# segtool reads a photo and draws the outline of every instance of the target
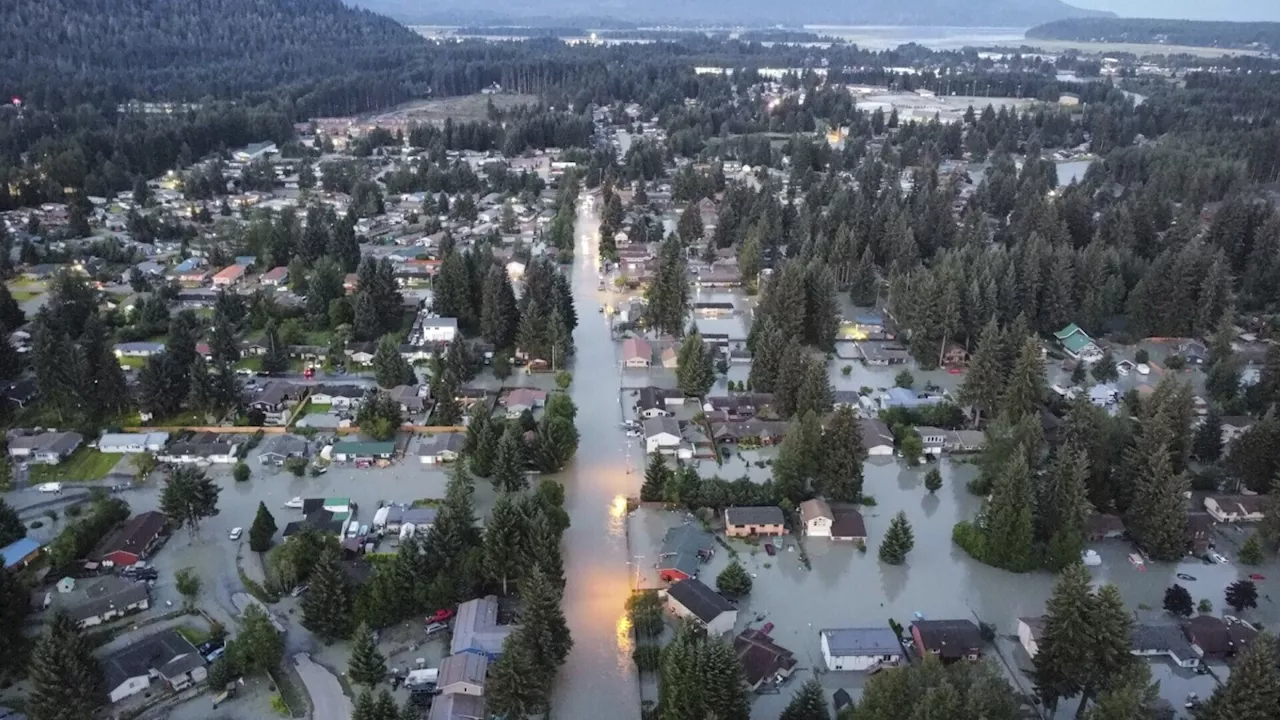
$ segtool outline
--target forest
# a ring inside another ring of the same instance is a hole
[[[1268,22],[1235,22],[1165,19],[1125,18],[1075,18],[1054,21],[1031,28],[1026,33],[1026,38],[1090,42],[1159,44],[1270,51],[1280,50],[1280,23]]]

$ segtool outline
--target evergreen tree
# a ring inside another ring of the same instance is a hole
[[[490,578],[501,585],[503,596],[507,595],[509,582],[519,579],[525,565],[520,553],[521,543],[526,532],[525,519],[518,510],[512,496],[506,492],[498,497],[485,528],[484,539],[484,559],[486,570]]]
[[[502,653],[490,668],[485,690],[488,711],[495,716],[516,719],[526,718],[541,713],[547,704],[547,684],[550,679],[549,668],[539,665],[537,659],[537,650],[523,632],[514,632],[505,640]]]
[[[830,720],[831,717],[822,685],[815,677],[804,683],[781,714],[780,720]]]
[[[752,578],[739,562],[733,561],[723,570],[719,574],[716,579],[716,586],[720,593],[728,598],[735,599],[750,593],[752,586]]]
[[[685,621],[677,631],[675,639],[662,650],[660,663],[659,702],[663,716],[691,720],[695,718],[746,718],[749,714],[741,667],[731,649],[716,640],[707,638],[705,631]]]
[[[1262,633],[1253,639],[1234,666],[1226,683],[1220,685],[1195,715],[1202,720],[1247,720],[1273,718],[1280,703],[1280,654],[1275,637],[1267,633]]]
[[[1039,343],[1031,336],[1027,336],[1023,342],[1016,360],[1012,367],[1001,400],[1001,408],[1012,420],[1037,412],[1045,397],[1045,372]]]
[[[656,270],[646,293],[648,319],[650,326],[663,333],[678,336],[684,328],[685,319],[688,313],[689,289],[684,251],[675,235],[667,238],[660,247]]]
[[[185,465],[174,469],[167,481],[160,498],[160,509],[175,528],[187,527],[193,536],[198,533],[200,521],[218,513],[217,503],[221,488],[201,470],[193,466]]]
[[[1257,607],[1258,592],[1254,583],[1246,579],[1237,581],[1227,586],[1225,594],[1226,602],[1237,612]]]
[[[1003,368],[1001,364],[1002,346],[999,329],[993,317],[984,327],[976,349],[973,354],[963,382],[959,390],[959,398],[961,402],[973,406],[978,416],[985,412],[988,416],[996,412],[1003,394]]]
[[[701,218],[698,203],[690,203],[681,214],[677,226],[677,231],[680,241],[687,246],[695,244],[701,241],[704,233],[704,226]]]
[[[1190,617],[1194,611],[1194,605],[1190,592],[1185,588],[1177,583],[1166,589],[1163,602],[1163,610],[1177,617]]]
[[[914,547],[914,538],[912,530],[904,511],[899,511],[892,520],[879,549],[879,557],[881,561],[891,565],[900,565],[905,562],[906,556]]]
[[[1272,482],[1271,490],[1267,497],[1263,520],[1258,525],[1257,533],[1268,547],[1274,550],[1280,547],[1280,474]]]
[[[936,493],[943,485],[943,479],[940,471],[935,467],[930,469],[926,472],[925,481],[925,486],[927,490],[931,495]]]
[[[263,338],[263,342],[265,346],[265,351],[261,358],[261,367],[263,372],[270,373],[283,373],[289,369],[289,347],[281,340],[277,323],[273,318],[267,324]]]
[[[816,261],[807,266],[805,278],[805,342],[824,351],[832,351],[841,319],[841,311],[837,298],[836,282],[829,268]]]
[[[1088,454],[1069,440],[1057,452],[1048,470],[1040,480],[1036,504],[1039,539],[1048,542],[1045,564],[1052,570],[1059,571],[1079,561],[1087,538],[1086,522],[1089,509],[1086,485],[1089,475]]]
[[[250,549],[255,552],[265,552],[270,549],[273,536],[278,529],[273,516],[264,503],[260,501],[255,518],[249,530],[249,539]]]
[[[535,437],[535,444],[532,455],[535,466],[540,472],[551,473],[558,472],[566,466],[576,452],[579,440],[579,434],[572,420],[562,417],[558,417],[545,413],[537,427]]]
[[[1262,543],[1258,534],[1254,533],[1249,535],[1240,547],[1237,558],[1240,563],[1246,565],[1257,565],[1262,562],[1264,553]]]
[[[1220,411],[1212,405],[1194,435],[1191,454],[1200,461],[1208,463],[1216,462],[1221,457],[1223,448],[1222,433],[1222,417]]]
[[[788,351],[787,342],[771,317],[766,317],[753,328],[754,342],[752,361],[748,380],[748,384],[755,392],[768,393],[775,393],[777,379]]]
[[[1091,639],[1091,662],[1081,698],[1081,707],[1085,707],[1096,693],[1105,692],[1126,678],[1131,667],[1137,662],[1131,653],[1132,644],[1131,635],[1133,621],[1117,588],[1113,585],[1105,585],[1094,593],[1090,617]]]
[[[1156,717],[1156,711],[1161,701],[1158,683],[1152,683],[1150,670],[1147,665],[1140,663],[1132,663],[1125,671],[1121,677],[1114,680],[1108,689],[1098,695],[1096,704],[1091,707],[1083,717],[1087,720],[1131,720]]]
[[[573,644],[561,605],[561,590],[548,579],[540,569],[534,567],[525,576],[520,585],[520,594],[523,606],[520,631],[534,650],[536,662],[541,666],[550,669],[558,668],[565,662]]]
[[[1015,572],[1026,572],[1034,567],[1033,548],[1034,536],[1033,501],[1030,473],[1024,456],[1016,453],[1006,462],[993,487],[991,497],[984,510],[984,561],[991,565]]]
[[[875,306],[879,290],[872,250],[869,245],[864,249],[862,254],[854,268],[850,283],[850,296],[853,303],[859,306]]]
[[[470,455],[470,471],[479,477],[488,477],[492,475],[496,459],[499,442],[504,433],[504,427],[503,423],[493,420],[486,411],[481,411],[471,422],[468,427],[468,435],[469,439],[474,428],[476,433],[475,448]]]
[[[26,528],[16,511],[0,496],[0,547],[4,547],[26,536]]]
[[[1184,476],[1173,471],[1168,442],[1170,434],[1165,416],[1157,414],[1144,422],[1138,439],[1130,454],[1133,482],[1133,501],[1129,509],[1130,525],[1138,539],[1153,557],[1159,560],[1174,561],[1185,553],[1187,513],[1183,496],[1187,484]]]
[[[671,477],[671,472],[661,454],[655,451],[649,455],[648,463],[646,468],[645,479],[640,491],[640,498],[642,502],[659,502],[663,500],[666,486]]]
[[[35,647],[28,666],[28,675],[31,682],[26,708],[35,720],[89,720],[95,716],[95,711],[107,702],[104,674],[93,654],[93,645],[80,631],[76,622],[60,612],[53,619],[48,633]]]
[[[365,624],[361,623],[356,630],[348,665],[348,677],[355,683],[370,689],[382,682],[386,678],[387,670],[385,658],[379,653],[371,629]]]
[[[518,492],[525,489],[528,485],[525,473],[525,445],[518,425],[512,425],[503,435],[497,445],[494,464],[493,481],[496,489],[505,492]]]
[[[497,350],[509,349],[514,346],[519,318],[515,296],[509,276],[499,265],[492,265],[488,271],[484,281],[479,330],[480,335],[493,343]]]
[[[1052,595],[1046,604],[1045,623],[1034,661],[1034,679],[1040,697],[1049,708],[1055,708],[1059,699],[1073,697],[1082,691],[1088,681],[1090,673],[1092,643],[1091,639],[1093,600],[1088,571],[1077,562],[1068,566],[1062,571]]]
[[[360,404],[356,414],[356,423],[363,433],[376,440],[391,440],[401,428],[403,420],[400,404],[387,393],[381,390],[376,390]]]
[[[679,347],[677,357],[677,379],[680,390],[687,396],[701,398],[709,391],[715,381],[714,357],[711,351],[705,346],[701,335],[694,329],[684,339]]]
[[[855,503],[861,501],[863,484],[863,462],[867,453],[863,447],[860,426],[856,412],[848,406],[839,407],[828,421],[822,438],[817,491],[829,501]]]
[[[831,411],[833,404],[833,390],[827,372],[825,362],[820,362],[806,355],[802,359],[800,381],[796,388],[793,411],[793,415],[803,415],[811,411],[820,414],[825,414]]]
[[[374,370],[376,383],[382,388],[392,388],[402,385],[411,385],[416,384],[417,378],[413,369],[400,353],[398,339],[393,335],[389,334],[383,336],[378,342],[372,362]]]
[[[326,641],[332,641],[348,637],[352,630],[352,608],[353,594],[340,566],[337,551],[331,546],[326,546],[316,561],[311,573],[310,588],[303,598],[301,604],[303,626]]]

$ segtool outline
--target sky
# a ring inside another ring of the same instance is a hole
[[[1280,0],[1065,0],[1070,4],[1090,9],[1109,10],[1123,17],[1148,17],[1257,22],[1255,21],[1280,21]]]

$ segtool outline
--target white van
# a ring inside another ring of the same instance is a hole
[[[38,486],[39,491],[43,493],[62,493],[62,483],[56,482],[51,482],[49,483],[44,483]]]

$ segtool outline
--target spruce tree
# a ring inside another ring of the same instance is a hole
[[[303,597],[301,607],[303,615],[302,625],[326,641],[346,638],[351,632],[352,591],[339,564],[338,552],[331,546],[327,546],[316,560],[311,574],[310,589]]]
[[[534,568],[528,572],[520,585],[520,594],[523,607],[520,632],[525,635],[530,644],[535,650],[535,656],[540,665],[553,669],[563,665],[572,647],[573,643],[561,605],[561,590],[552,584],[540,569]]]
[[[1059,448],[1047,472],[1040,478],[1037,504],[1038,536],[1049,544],[1044,563],[1051,569],[1057,571],[1079,561],[1087,538],[1086,522],[1089,509],[1086,484],[1089,476],[1088,455],[1070,441]]]
[[[914,538],[912,530],[904,511],[899,511],[892,520],[879,549],[879,557],[881,561],[891,565],[899,565],[905,562],[906,556],[914,548]]]
[[[1196,715],[1204,720],[1248,720],[1274,718],[1280,703],[1280,654],[1275,637],[1267,632],[1256,636],[1234,665],[1226,683],[1219,686]]]
[[[1034,538],[1033,501],[1030,472],[1023,454],[1015,454],[1007,460],[992,487],[991,497],[984,510],[985,563],[1015,572],[1024,572],[1032,569],[1034,561],[1032,555]]]
[[[716,579],[716,586],[720,593],[730,598],[737,598],[749,594],[753,585],[751,577],[739,562],[733,561],[723,570],[719,574]]]
[[[1212,405],[1194,435],[1192,446],[1192,455],[1200,461],[1208,463],[1216,462],[1221,457],[1223,448],[1222,435],[1222,416],[1216,407]]]
[[[771,318],[767,317],[758,323],[759,331],[753,326],[754,340],[753,354],[748,384],[755,392],[772,393],[776,391],[776,383],[785,358],[788,354],[787,342]]]
[[[48,633],[35,647],[28,666],[28,675],[31,682],[26,708],[35,720],[89,720],[95,716],[95,711],[107,702],[104,674],[93,654],[93,646],[79,629],[76,622],[64,614],[60,613],[54,617]]]
[[[387,670],[385,658],[379,653],[371,629],[365,624],[361,622],[355,633],[348,665],[348,676],[353,682],[371,689],[385,679]]]
[[[479,332],[499,350],[509,349],[514,346],[519,315],[510,277],[499,265],[493,265],[487,272],[484,283]]]
[[[671,472],[661,454],[656,451],[650,454],[645,474],[645,479],[640,491],[640,498],[642,502],[659,502],[663,500],[665,492],[665,487],[671,476]]]
[[[26,535],[26,529],[17,512],[0,496],[0,547],[4,547]]]
[[[511,425],[504,433],[497,445],[494,464],[493,481],[496,488],[504,492],[518,492],[526,488],[528,483],[524,472],[525,456],[525,446],[518,425]]]
[[[964,380],[959,390],[960,401],[973,407],[977,417],[993,415],[999,407],[1003,391],[1002,343],[999,329],[993,317],[983,328],[976,350],[972,355]]]
[[[538,651],[522,631],[515,631],[505,640],[502,653],[490,668],[485,688],[488,711],[497,717],[524,718],[542,713],[547,703],[547,685],[550,679],[551,669],[538,663]]]
[[[1128,456],[1133,480],[1133,500],[1129,509],[1130,525],[1138,539],[1156,560],[1175,561],[1185,553],[1187,513],[1183,495],[1187,484],[1184,475],[1174,472],[1170,456],[1168,440],[1170,436],[1166,419],[1161,415],[1155,415],[1143,424],[1138,440]]]
[[[856,411],[846,405],[838,408],[828,421],[822,436],[818,475],[818,492],[829,501],[855,503],[861,501],[863,485],[863,463],[867,451],[863,448],[860,426]]]
[[[274,518],[263,502],[260,502],[253,522],[249,531],[249,539],[250,549],[255,552],[265,552],[270,549],[272,539],[277,529]]]
[[[1050,708],[1054,708],[1060,699],[1073,697],[1083,689],[1088,679],[1091,661],[1091,619],[1093,602],[1088,571],[1080,563],[1065,567],[1046,606],[1044,631],[1038,643],[1038,651],[1034,659],[1034,677],[1037,690],[1043,702]]]
[[[680,344],[677,355],[677,379],[680,390],[687,396],[701,398],[709,391],[715,381],[714,359],[712,353],[704,344],[702,336],[694,329]]]
[[[926,473],[924,483],[927,491],[932,495],[942,488],[943,484],[943,479],[940,470],[935,467],[931,467]]]
[[[512,496],[504,492],[498,498],[491,513],[484,532],[484,560],[486,570],[490,578],[501,585],[503,596],[507,595],[509,582],[518,580],[524,567],[524,560],[521,556],[520,551],[522,540],[526,532],[525,520],[517,508]]]
[[[1015,420],[1025,415],[1037,413],[1045,397],[1045,372],[1039,342],[1032,336],[1026,336],[1021,345],[1019,352],[1010,372],[1001,400],[1001,408],[1010,418]]]
[[[1087,706],[1090,699],[1097,693],[1106,691],[1125,678],[1130,668],[1137,662],[1131,653],[1132,644],[1131,635],[1133,620],[1117,588],[1113,585],[1105,585],[1094,593],[1090,615],[1091,641],[1091,661],[1088,667],[1089,673],[1082,692],[1081,707]]]
[[[398,340],[395,335],[387,334],[379,339],[372,362],[377,386],[384,388],[392,388],[402,385],[416,384],[417,380],[416,375],[413,369],[400,353]]]
[[[833,406],[833,390],[827,374],[826,364],[806,355],[803,359],[800,381],[796,389],[793,414],[799,416],[811,411],[821,414],[829,413]]]
[[[830,720],[831,717],[825,696],[825,691],[820,683],[815,677],[804,683],[784,710],[779,720]]]
[[[1245,579],[1234,582],[1227,586],[1225,594],[1226,603],[1232,607],[1236,612],[1241,612],[1246,609],[1252,609],[1257,607],[1258,592],[1254,583],[1250,580]]]
[[[1254,533],[1249,535],[1241,546],[1238,552],[1237,558],[1240,563],[1246,565],[1258,565],[1264,560],[1264,553],[1262,543],[1258,534]]]

